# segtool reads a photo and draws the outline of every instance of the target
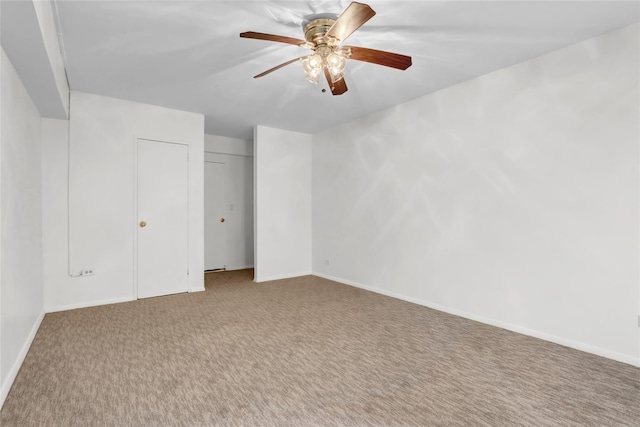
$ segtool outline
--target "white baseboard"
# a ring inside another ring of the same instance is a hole
[[[420,305],[465,318],[487,324],[518,333],[547,341],[575,349],[638,367],[640,367],[640,358],[637,358],[580,342],[534,330],[517,325],[466,312],[460,310],[423,300],[365,285],[352,281],[316,272],[313,275],[344,284]]]
[[[36,320],[19,354],[0,389],[0,409],[1,409],[6,399],[13,384],[30,348],[32,343],[45,315],[43,310]]]
[[[254,280],[257,283],[272,281],[297,277],[312,275],[313,273],[309,271],[293,273],[288,274],[278,275],[263,277],[255,277]]]
[[[204,287],[200,288],[191,289],[187,292],[192,293],[197,292],[201,292],[205,291],[205,288]]]
[[[71,310],[90,307],[112,304],[126,302],[134,301],[136,298],[128,297],[124,297],[122,298],[117,298],[85,302],[74,304],[58,306],[47,307],[45,312],[50,313]]]
[[[226,271],[230,271],[247,269],[254,268],[254,267],[253,263],[252,265],[248,265],[232,266],[226,267]]]

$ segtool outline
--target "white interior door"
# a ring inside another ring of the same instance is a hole
[[[138,298],[143,298],[184,292],[188,291],[188,149],[186,145],[139,139],[137,158],[137,209],[138,213],[137,236],[137,280]]]
[[[229,219],[228,215],[226,195],[226,167],[225,163],[215,162],[204,162],[204,191],[205,195],[204,206],[205,219],[204,224],[205,236],[204,241],[205,245],[205,270],[212,270],[225,268],[226,264],[227,244],[227,240],[226,231]]]

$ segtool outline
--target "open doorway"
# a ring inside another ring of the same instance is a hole
[[[204,262],[205,272],[237,270],[254,268],[253,232],[253,143],[246,141],[209,135],[205,135],[204,178]]]

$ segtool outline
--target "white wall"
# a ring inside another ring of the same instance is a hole
[[[228,210],[227,214],[226,255],[226,270],[233,270],[254,267],[253,200],[253,142],[232,138],[204,134],[204,160],[213,162],[224,163],[226,174],[226,189]]]
[[[254,145],[255,209],[255,278],[257,282],[310,274],[311,266],[311,135],[258,126],[255,131]]]
[[[44,314],[42,274],[42,236],[41,165],[40,135],[41,117],[6,54],[2,49],[1,68],[1,107],[0,182],[1,186],[0,197],[0,357],[0,408],[5,399],[30,346]]]
[[[136,138],[143,138],[189,144],[189,251],[189,291],[203,290],[203,152],[204,119],[202,115],[73,91],[71,99],[71,133],[69,157],[69,201],[70,246],[67,248],[67,159],[61,154],[67,151],[64,124],[46,121],[43,137],[47,159],[43,166],[45,234],[45,304],[48,311],[130,300],[135,297],[134,282],[134,241],[136,222],[134,214],[134,161]],[[95,268],[96,275],[76,278],[69,277],[68,258],[71,274],[78,274],[82,268]]]
[[[254,146],[253,141],[249,141],[240,139],[214,135],[205,134],[204,139],[204,150],[208,153],[223,154],[249,157],[253,157],[254,153]]]
[[[2,318],[3,314],[2,309],[2,261],[2,245],[1,243],[3,234],[1,225],[3,220],[2,209],[2,193],[1,188],[3,180],[2,179],[2,152],[3,130],[2,124],[3,120],[2,114],[3,108],[2,104],[3,94],[3,83],[5,74],[3,70],[4,66],[3,64],[6,57],[4,50],[0,47],[0,409],[1,409],[6,398],[5,389],[5,380],[2,371],[2,347],[3,349]],[[1,21],[1,7],[0,9],[0,23]],[[11,386],[7,385],[8,389]]]
[[[313,151],[313,271],[320,275],[395,296],[633,364],[640,364],[638,243],[639,141],[638,25],[637,24],[458,85],[314,136]]]
[[[68,143],[67,139],[69,120],[43,119],[41,128],[42,150],[42,160],[43,248],[43,274],[45,307],[49,307],[57,289],[63,287],[62,283],[67,282],[68,270],[68,240],[67,205]],[[71,279],[74,281],[82,279]]]

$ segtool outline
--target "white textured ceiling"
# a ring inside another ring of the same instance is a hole
[[[469,79],[636,22],[639,14],[638,2],[526,1],[368,1],[377,14],[348,40],[348,44],[402,53],[413,57],[413,66],[404,71],[349,60],[345,77],[349,91],[340,97],[321,92],[322,86],[307,82],[299,64],[295,63],[259,79],[252,76],[307,52],[304,48],[277,43],[239,38],[239,32],[254,31],[303,38],[301,25],[307,15],[319,13],[340,13],[351,1],[57,1],[56,3],[67,61],[69,82],[72,89],[205,114],[206,133],[246,139],[251,139],[253,126],[258,124],[308,133],[313,133],[441,89]]]

